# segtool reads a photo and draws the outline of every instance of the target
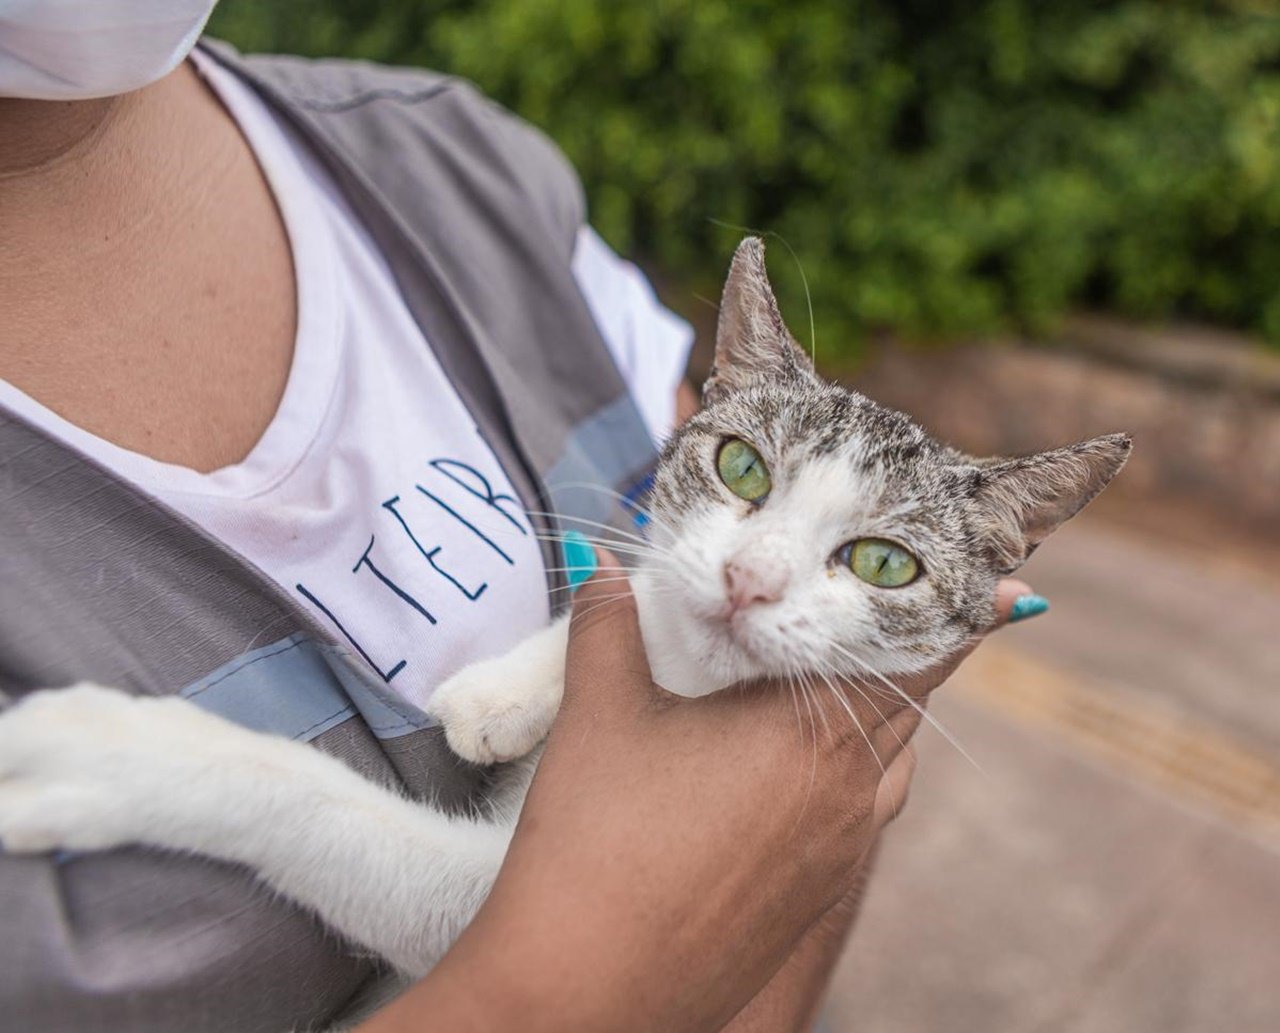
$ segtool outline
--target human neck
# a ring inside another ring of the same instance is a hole
[[[128,101],[127,97],[111,97],[80,101],[49,101],[18,98],[0,98],[0,160],[0,197],[6,192],[2,181],[39,176],[94,145]]]
[[[0,242],[0,296],[35,277],[71,276],[90,256],[107,261],[107,254],[139,244],[139,234],[166,205],[185,203],[180,191],[201,168],[211,170],[215,163],[207,153],[216,138],[194,102],[204,91],[193,70],[184,65],[159,82],[116,98],[67,102],[9,99],[0,101]]]
[[[296,291],[287,236],[268,185],[235,121],[187,62],[158,82],[111,102],[56,105],[5,104],[0,125],[0,157],[9,173],[0,177],[0,379],[71,423],[120,447],[198,470],[215,470],[245,457],[274,415],[288,374],[296,331]],[[11,138],[40,123],[39,139],[12,146]]]

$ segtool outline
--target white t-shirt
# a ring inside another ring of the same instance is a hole
[[[474,659],[500,653],[545,623],[549,614],[542,557],[516,494],[406,308],[383,258],[328,176],[298,139],[243,82],[197,53],[195,63],[240,126],[270,184],[287,230],[297,277],[298,327],[291,368],[278,412],[244,461],[207,473],[158,461],[111,444],[71,424],[2,380],[0,403],[159,498],[256,564],[368,661],[397,693],[421,707],[440,681]],[[671,429],[674,397],[692,339],[688,326],[661,306],[642,275],[584,227],[577,242],[572,271],[655,440]]]

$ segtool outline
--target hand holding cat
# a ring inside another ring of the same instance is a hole
[[[819,919],[848,893],[880,829],[902,806],[914,761],[905,744],[922,717],[912,706],[853,691],[846,695],[861,725],[830,721],[831,734],[800,735],[788,687],[766,684],[691,700],[670,697],[651,680],[632,598],[618,591],[616,560],[601,552],[601,572],[579,591],[570,638],[565,696],[501,874],[480,914],[420,990],[451,984],[450,995],[485,1001],[485,1020],[535,1028],[626,1031],[720,1029],[766,984]],[[977,641],[942,668],[902,683],[914,701],[924,701]],[[998,625],[1029,588],[1018,582],[1004,581],[997,596]],[[490,1015],[505,1002],[523,1002],[517,1015]],[[428,1015],[410,992],[403,1015]],[[386,1013],[387,1030],[413,1028]]]

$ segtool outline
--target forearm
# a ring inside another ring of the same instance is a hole
[[[745,971],[730,970],[707,955],[705,968],[719,970],[711,980],[694,966],[680,968],[690,979],[683,981],[675,965],[665,964],[658,938],[645,935],[619,950],[616,941],[632,939],[614,925],[586,922],[555,928],[536,918],[537,936],[530,927],[530,915],[503,907],[483,912],[436,968],[392,1003],[367,1020],[353,1033],[491,1033],[495,1030],[519,1029],[533,1033],[561,1033],[564,1029],[588,1033],[651,1033],[654,1029],[699,1033],[720,1029],[733,1008],[723,1006],[726,1000],[746,1000],[765,977],[749,964]]]
[[[561,1030],[608,1030],[612,1033],[646,1033],[654,1027],[645,1017],[660,986],[670,993],[674,975],[644,965],[621,978],[612,978],[592,960],[608,953],[599,942],[596,950],[584,949],[580,935],[571,935],[553,947],[554,927],[540,921],[542,949],[534,952],[513,950],[511,931],[527,919],[500,899],[482,908],[480,917],[432,972],[387,1008],[370,1018],[356,1033],[428,1033],[437,1029],[460,1033],[488,1033],[494,1029]],[[860,866],[847,894],[814,922],[773,977],[723,1029],[725,1033],[809,1033],[815,1023],[832,974],[858,916],[879,847],[874,843]],[[729,984],[738,978],[745,986],[752,977],[748,972],[722,972],[716,990],[733,997]],[[689,1029],[715,1029],[719,1024],[699,1025],[697,1019]],[[611,939],[622,935],[615,926]],[[626,951],[634,960],[642,954]]]
[[[857,919],[874,864],[877,848],[873,847],[862,864],[856,881],[850,892],[834,907],[819,919],[803,938],[786,964],[725,1029],[723,1033],[808,1033],[815,1024],[833,972]]]

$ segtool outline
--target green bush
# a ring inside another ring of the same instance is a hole
[[[594,223],[612,243],[712,297],[736,232],[720,223],[774,230],[793,246],[807,276],[823,351],[847,353],[868,328],[889,327],[913,336],[973,335],[1014,327],[1042,331],[1070,304],[1102,305],[1146,318],[1189,313],[1280,337],[1280,23],[1264,2],[973,0],[953,3],[918,0],[532,0],[223,0],[212,29],[245,49],[346,55],[439,68],[463,75],[551,133],[574,161],[588,187]],[[795,262],[775,247],[773,265],[789,313],[804,311]]]

